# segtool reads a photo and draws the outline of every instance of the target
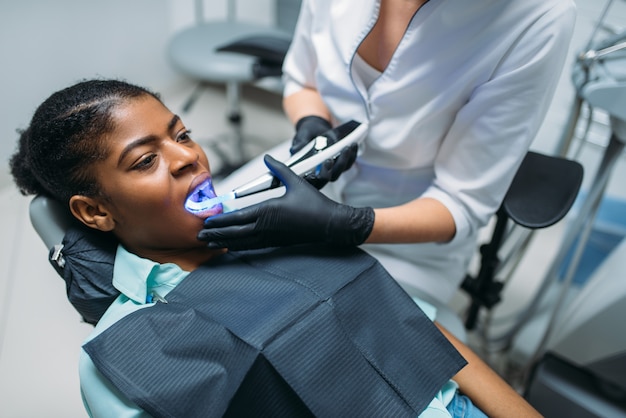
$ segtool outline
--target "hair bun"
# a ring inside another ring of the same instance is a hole
[[[20,136],[18,145],[18,149],[12,156],[9,162],[12,176],[20,192],[25,195],[45,194],[45,190],[34,174],[30,162],[29,153],[30,129],[27,129],[20,132]]]

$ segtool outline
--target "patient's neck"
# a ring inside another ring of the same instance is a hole
[[[204,247],[188,249],[161,250],[155,251],[148,250],[138,251],[130,251],[141,257],[149,259],[161,264],[170,263],[178,265],[182,270],[190,272],[193,271],[201,265],[227,252],[227,249],[220,249],[216,250],[208,249]]]

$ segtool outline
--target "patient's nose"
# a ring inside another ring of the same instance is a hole
[[[171,171],[175,174],[197,166],[199,159],[199,155],[197,151],[191,147],[181,143],[174,142],[170,144],[169,151],[170,167]]]

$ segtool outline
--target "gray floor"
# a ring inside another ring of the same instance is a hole
[[[0,329],[0,417],[81,417],[85,415],[80,399],[77,375],[77,358],[81,342],[91,330],[90,326],[82,323],[65,299],[64,284],[48,264],[46,258],[47,250],[32,229],[28,216],[29,199],[19,195],[15,189],[0,190],[0,229],[4,238],[0,244]],[[252,88],[244,90],[244,133],[251,145],[246,149],[251,156],[257,154],[290,137],[292,129],[280,110],[280,100],[274,95]],[[523,308],[555,252],[567,222],[563,222],[539,233],[526,257],[504,293],[505,300],[496,311],[499,316],[505,317]],[[227,151],[231,132],[225,121],[223,110],[225,105],[223,89],[210,87],[202,96],[191,112],[183,117],[198,141],[220,142]],[[567,67],[543,128],[533,148],[542,151],[552,151],[568,113],[568,107],[573,95]],[[579,15],[571,56],[585,44],[596,19],[605,3],[594,0],[577,0]],[[193,88],[192,84],[183,84],[173,91],[162,91],[166,104],[179,113],[181,105]],[[622,2],[615,2],[618,10],[611,16],[616,23],[625,22],[626,14]],[[626,196],[623,184],[612,182],[608,190],[615,195]],[[465,300],[460,293],[451,306],[459,310],[464,306]],[[586,164],[592,167],[600,151],[591,150]],[[214,169],[219,168],[218,155],[209,149],[209,156],[215,164]],[[623,161],[620,161],[619,178],[623,178]]]

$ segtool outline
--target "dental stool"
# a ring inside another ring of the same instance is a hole
[[[229,157],[222,150],[218,141],[208,144],[224,163],[221,176],[227,175],[247,160],[244,149],[244,136],[242,132],[243,115],[241,109],[241,85],[253,84],[262,79],[280,77],[281,57],[279,62],[270,56],[263,60],[227,49],[222,48],[243,39],[256,39],[262,43],[270,39],[279,44],[286,50],[291,40],[300,6],[300,0],[278,0],[274,12],[275,26],[257,24],[236,19],[236,0],[227,0],[228,15],[226,20],[204,20],[203,0],[195,0],[197,23],[174,34],[168,45],[167,56],[174,69],[186,77],[196,82],[197,86],[182,107],[183,112],[189,111],[198,98],[204,87],[209,84],[220,84],[225,86],[227,103],[227,119],[233,130],[235,157]]]

